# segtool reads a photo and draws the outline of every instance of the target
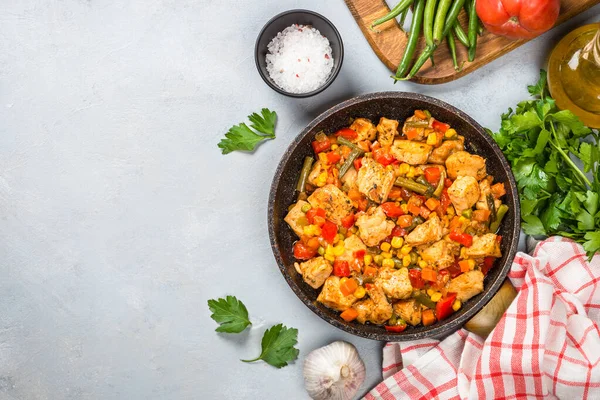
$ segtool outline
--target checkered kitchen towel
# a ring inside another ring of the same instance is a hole
[[[532,256],[522,253],[517,254],[508,277],[519,293],[496,327],[485,340],[463,329],[440,341],[428,339],[403,343],[388,343],[383,349],[383,375],[385,380],[366,395],[365,399],[519,399],[523,398],[600,399],[600,255],[588,263],[582,247],[566,239],[554,237],[539,244]]]

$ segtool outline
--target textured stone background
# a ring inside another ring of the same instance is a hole
[[[443,99],[467,112],[485,126],[497,128],[501,111],[527,97],[526,84],[534,83],[551,47],[568,29],[599,19],[599,6],[472,74],[453,83],[429,87],[406,83],[392,84],[387,70],[372,53],[342,0],[264,0],[258,1],[166,0],[2,0],[0,10],[0,399],[303,399],[302,362],[308,351],[340,338],[356,344],[368,368],[363,393],[380,380],[381,344],[347,335],[314,316],[293,294],[282,278],[271,253],[266,228],[266,204],[272,173],[284,149],[305,124],[332,104],[355,95],[380,90],[417,91]],[[300,100],[283,97],[266,87],[255,70],[253,52],[255,36],[267,19],[284,10],[301,7],[318,11],[334,21],[344,38],[346,54],[341,74],[329,89],[316,97]],[[220,155],[216,145],[228,128],[263,106],[278,111],[277,139],[260,147],[255,154]],[[299,329],[300,359],[281,371],[261,363],[249,365],[237,360],[258,355],[263,330],[279,321]],[[216,335],[205,300],[234,293],[248,305],[254,326],[239,336]]]

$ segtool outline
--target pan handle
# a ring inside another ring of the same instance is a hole
[[[485,339],[495,327],[518,293],[508,279],[506,279],[498,291],[485,307],[471,318],[464,326],[467,330]]]

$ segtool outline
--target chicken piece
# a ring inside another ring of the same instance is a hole
[[[367,212],[359,216],[354,224],[359,228],[359,235],[363,242],[369,247],[376,246],[390,235],[395,225],[394,222],[387,220],[386,214],[384,212],[380,207],[371,207]]]
[[[317,189],[308,197],[308,201],[313,208],[321,208],[325,210],[326,214],[326,218],[338,225],[341,225],[342,219],[349,215],[352,211],[352,203],[345,193],[333,184],[329,184]]]
[[[370,120],[363,118],[356,118],[353,122],[349,128],[353,130],[358,134],[357,138],[350,140],[355,143],[365,140],[373,140],[376,138],[377,130],[374,124]]]
[[[455,257],[459,254],[460,246],[457,242],[442,240],[440,240],[430,245],[421,246],[418,251],[423,261],[427,262],[429,264],[437,266],[439,270],[447,268],[453,265],[455,261]]]
[[[341,179],[341,181],[345,186],[346,184],[348,189],[356,187],[356,184],[358,173],[354,167],[350,167]]]
[[[413,289],[409,277],[407,268],[402,268],[398,269],[392,268],[380,268],[379,273],[375,281],[375,285],[380,286],[388,297],[395,299],[406,299],[410,297]]]
[[[399,122],[395,120],[388,119],[384,117],[381,117],[379,123],[376,128],[378,133],[378,141],[382,147],[391,146],[394,140],[394,137],[398,134],[398,130]]]
[[[320,287],[330,275],[333,269],[332,265],[323,257],[316,257],[301,263],[295,263],[294,265],[297,272],[302,275],[305,282],[315,289]]]
[[[371,314],[373,309],[375,308],[375,304],[372,299],[368,298],[357,302],[351,307],[357,311],[358,315],[356,319],[359,323],[364,324],[368,321],[370,321]]]
[[[344,240],[344,253],[336,258],[336,260],[345,261],[350,263],[354,261],[355,257],[354,255],[356,251],[364,250],[368,249],[358,236],[353,235],[348,237]]]
[[[484,276],[482,272],[478,270],[473,270],[464,273],[450,280],[447,288],[447,292],[452,293],[456,293],[459,301],[463,302],[482,292],[484,288],[483,282]]]
[[[344,311],[352,306],[358,299],[352,294],[344,296],[340,289],[340,278],[336,276],[331,276],[326,279],[322,289],[316,300],[329,308],[339,311]]]
[[[429,219],[412,230],[405,238],[406,244],[410,246],[418,246],[434,242],[440,240],[445,233],[441,221],[436,213],[431,213]]]
[[[458,176],[471,176],[477,179],[478,181],[482,179],[486,176],[486,168],[485,159],[477,155],[471,154],[465,151],[459,151],[450,155],[446,161],[446,165],[448,176],[454,181]]]
[[[317,161],[316,161],[312,168],[312,169],[307,178],[307,182],[312,185],[316,187],[321,186],[323,186],[323,183],[320,185],[317,184],[317,179],[322,172],[327,173],[328,171],[324,164],[319,160]]]
[[[421,320],[421,316],[422,312],[420,304],[416,302],[416,300],[412,299],[410,300],[400,301],[393,304],[393,309],[394,313],[404,320],[407,323],[413,326],[420,324]]]
[[[481,236],[473,236],[473,244],[469,247],[465,249],[465,253],[466,257],[474,258],[487,257],[487,256],[494,257],[500,257],[502,256],[500,248],[500,244],[497,239],[497,235],[492,233],[488,233]]]
[[[479,183],[480,196],[476,204],[476,208],[480,210],[489,210],[487,199],[487,195],[491,194],[491,190],[490,181],[487,179],[482,179]],[[498,209],[502,203],[499,199],[494,199],[495,208]]]
[[[417,165],[426,163],[429,156],[432,151],[432,146],[423,143],[410,140],[398,140],[400,139],[394,141],[393,145],[390,150],[391,153],[398,161],[405,162],[411,165]]]
[[[364,157],[362,161],[362,165],[358,173],[357,179],[356,181],[359,191],[365,195],[371,200],[377,203],[384,203],[394,183],[395,177],[393,169],[388,169],[371,158]]]
[[[384,292],[382,288],[375,284],[370,286],[367,290],[369,297],[373,300],[374,306],[369,319],[372,323],[377,324],[382,324],[391,318],[393,312],[392,305],[388,301]]]
[[[448,189],[448,195],[456,211],[459,215],[465,210],[471,209],[472,206],[478,201],[480,194],[479,186],[477,180],[471,176],[459,176]]]
[[[303,227],[307,224],[307,220],[304,224],[300,223],[302,218],[306,220],[306,214],[302,211],[302,207],[308,203],[300,199],[292,208],[288,213],[284,219],[284,220],[290,227],[299,237],[304,234]]]
[[[456,152],[464,150],[464,136],[458,136],[458,140],[447,140],[443,141],[439,147],[433,149],[427,161],[434,164],[444,164],[450,155]]]

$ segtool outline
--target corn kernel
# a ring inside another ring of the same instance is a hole
[[[468,260],[469,268],[471,270],[473,270],[475,267],[475,260],[471,259]]]
[[[332,262],[336,261],[335,260],[335,257],[333,255],[325,254],[324,258],[329,261]]]
[[[339,256],[343,255],[345,251],[345,247],[343,242],[340,242],[338,245],[333,248],[333,255],[335,256]]]
[[[315,182],[318,187],[322,187],[325,186],[327,179],[327,171],[324,171],[318,176]],[[321,152],[320,154],[322,154]]]
[[[437,136],[435,132],[431,132],[427,137],[426,143],[429,145],[433,146],[434,145],[437,143]]]
[[[366,290],[361,286],[360,286],[355,290],[354,295],[355,297],[361,299],[359,298],[363,298],[366,294]]]
[[[408,267],[411,263],[411,257],[409,255],[405,255],[402,259],[402,263],[404,267]]]
[[[325,254],[325,250],[321,245],[318,249],[318,254],[322,256]]]
[[[431,299],[433,302],[437,302],[441,299],[442,295],[440,292],[438,292],[434,293],[431,297]]]
[[[418,261],[419,266],[422,268],[426,268],[428,265],[429,264],[425,261],[423,260],[419,260],[421,261]]]
[[[401,249],[400,251],[402,255],[407,255],[412,251],[412,247],[408,245],[404,245]]]
[[[466,253],[466,248],[464,247],[462,247],[460,251],[460,258],[463,259],[467,258]]]
[[[390,268],[394,268],[395,267],[395,263],[391,258],[389,259],[384,259],[382,263],[382,267]]]
[[[369,255],[371,254],[366,254],[364,257],[364,262],[366,266],[369,266],[373,261],[373,256]]]
[[[331,144],[331,150],[337,150],[339,146],[337,144],[333,144],[332,146]]]
[[[455,300],[452,306],[452,308],[454,311],[458,311],[461,307],[462,305],[461,301],[457,300]]]
[[[381,265],[384,258],[379,254],[374,256],[374,261],[377,265]]]
[[[391,247],[390,243],[386,242],[384,242],[380,245],[380,249],[384,252],[389,252],[389,251]]]
[[[333,246],[332,246],[328,244],[326,248],[326,254],[334,256],[333,251]]]
[[[406,177],[409,178],[413,178],[415,175],[416,170],[415,167],[411,166],[409,166],[409,170],[406,174]]]
[[[456,136],[457,133],[455,129],[451,128],[447,130],[444,135],[445,135],[446,138],[451,138],[455,136]]]
[[[304,234],[308,236],[317,236],[321,234],[321,228],[315,225],[308,225],[303,228],[303,230]]]
[[[402,163],[398,168],[398,174],[402,175],[406,175],[409,171],[410,167],[409,164],[405,163]]]
[[[436,292],[432,289],[427,289],[427,293],[429,297],[430,295],[430,297]]]
[[[408,213],[408,206],[405,202],[405,204],[401,204],[400,207],[403,213],[406,214]]]
[[[322,152],[318,154],[319,161],[324,164],[327,164],[328,160],[327,155],[323,152]]]
[[[395,236],[397,237],[393,237],[391,241],[391,246],[396,249],[401,248],[404,242],[403,238],[401,237]]]
[[[459,218],[459,220],[462,224],[469,223],[470,223],[469,219],[464,217],[464,216],[461,215]]]
[[[346,277],[342,277],[339,282],[341,287],[343,285],[347,282],[348,278]]]
[[[390,259],[392,258],[392,254],[388,252],[382,252],[381,255],[384,259]]]
[[[389,165],[385,168],[389,171],[393,171],[393,169],[394,169],[392,165]]]
[[[312,207],[309,203],[304,204],[301,208],[301,211],[305,213],[309,211]]]

